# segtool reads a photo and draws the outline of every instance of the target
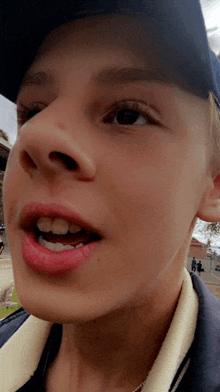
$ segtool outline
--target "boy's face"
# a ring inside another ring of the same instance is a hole
[[[208,166],[209,155],[207,139],[207,130],[209,126],[209,110],[206,102],[175,87],[152,79],[153,67],[145,73],[148,66],[141,54],[126,42],[126,34],[118,34],[117,41],[108,35],[101,25],[80,31],[86,24],[78,21],[78,32],[70,26],[58,36],[51,36],[29,71],[29,77],[19,93],[18,100],[20,123],[17,140],[9,159],[4,187],[5,216],[17,288],[22,304],[29,312],[46,319],[66,321],[87,319],[105,314],[114,309],[130,304],[152,301],[151,295],[162,291],[161,296],[167,297],[161,282],[170,282],[170,292],[176,289],[187,250],[186,240],[210,178]],[[29,203],[56,204],[80,215],[82,219],[99,232],[101,238],[85,264],[68,274],[56,277],[36,272],[27,266],[22,256],[22,242],[28,231],[33,231],[33,227],[24,230],[19,221],[22,209]],[[111,22],[116,33],[122,29],[113,21],[108,23],[111,32]],[[70,170],[67,162],[75,163]]]

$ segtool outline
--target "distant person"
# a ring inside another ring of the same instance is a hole
[[[200,276],[202,269],[202,264],[200,260],[199,261],[197,265],[197,269],[199,276]]]
[[[3,240],[1,234],[0,237],[0,256],[2,254],[4,247],[4,245]]]
[[[196,271],[196,267],[197,263],[195,257],[193,257],[191,266],[191,270],[195,272]]]

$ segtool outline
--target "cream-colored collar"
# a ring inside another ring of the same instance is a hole
[[[169,329],[161,349],[155,362],[149,374],[145,385],[142,392],[167,392],[177,370],[192,342],[194,335],[196,326],[198,310],[198,298],[193,288],[189,274],[185,269],[183,286],[176,311]],[[26,383],[33,374],[37,367],[50,332],[52,324],[32,316],[30,316],[24,323],[6,343],[0,351],[0,392],[14,392]]]
[[[27,382],[33,374],[37,367],[39,362],[45,345],[49,335],[52,324],[32,316],[30,316],[24,323],[5,344],[0,351],[0,392],[14,392]]]
[[[169,329],[158,355],[148,376],[142,392],[168,392],[174,377],[180,365],[192,343],[194,338],[197,321],[199,304],[198,297],[192,285],[192,281],[188,272],[185,268],[182,290],[175,313]]]

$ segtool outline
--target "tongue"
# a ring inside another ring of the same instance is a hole
[[[75,246],[80,243],[83,243],[84,245],[90,242],[94,241],[94,234],[90,233],[86,233],[86,232],[81,231],[78,233],[74,234],[68,233],[65,235],[61,235],[53,234],[52,232],[46,233],[44,233],[43,238],[47,241],[53,243],[61,243],[64,245],[68,245]]]

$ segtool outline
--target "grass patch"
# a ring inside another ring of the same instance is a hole
[[[21,307],[19,299],[17,295],[16,289],[14,289],[12,297],[12,302],[16,302],[20,305],[16,306],[10,306],[7,308],[0,308],[0,319],[4,318],[8,316],[15,311]]]
[[[22,306],[10,306],[7,308],[0,308],[0,319],[4,318],[8,316],[21,307]]]
[[[12,295],[12,302],[16,302],[20,304],[20,302],[15,288]]]

